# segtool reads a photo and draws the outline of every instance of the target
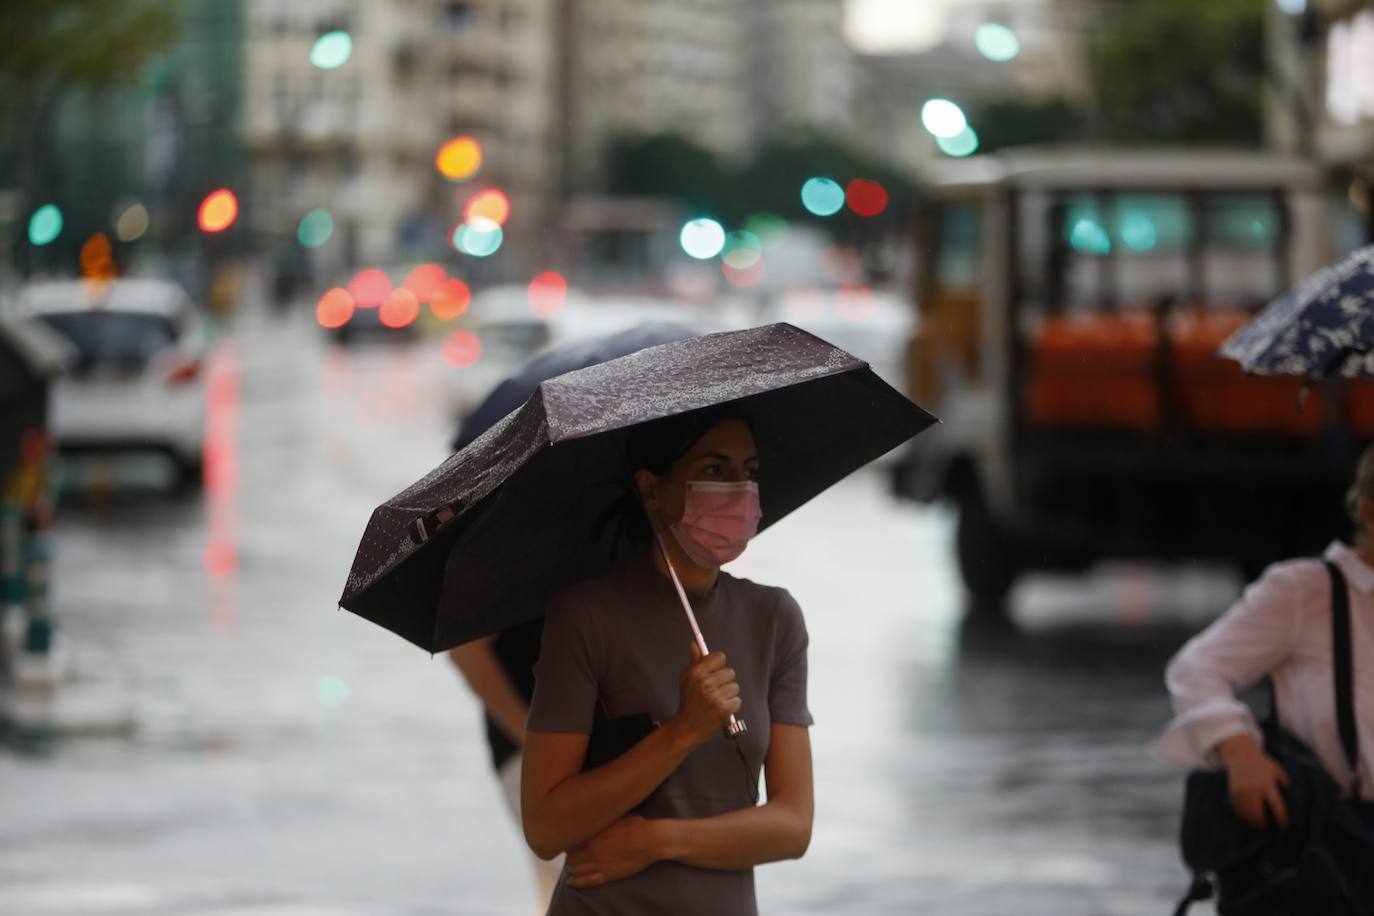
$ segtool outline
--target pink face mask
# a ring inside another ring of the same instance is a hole
[[[671,525],[670,530],[683,550],[693,562],[702,567],[717,567],[733,560],[742,554],[748,542],[757,532],[761,514],[758,485],[752,481],[733,482],[691,481],[687,485],[684,514],[681,520]]]

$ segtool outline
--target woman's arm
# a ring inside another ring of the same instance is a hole
[[[621,819],[584,845],[569,852],[570,885],[587,888],[630,876],[659,860],[671,859],[699,867],[736,870],[803,855],[810,843],[814,807],[811,750],[807,728],[775,723],[770,730],[770,746],[765,765],[768,800],[765,804],[708,818],[646,820],[636,817]]]
[[[517,746],[522,747],[525,741],[525,726],[528,710],[526,702],[500,665],[493,648],[494,635],[460,645],[449,651],[450,658],[491,717]]]
[[[742,869],[769,862],[802,857],[809,845],[814,813],[812,761],[808,728],[775,723],[770,730],[770,747],[765,763],[767,800],[765,804],[708,818],[657,821],[661,839],[660,858],[671,859],[695,866],[720,869]]]
[[[693,661],[680,678],[681,697],[678,711],[670,720],[612,762],[584,773],[580,772],[589,738],[584,734],[529,731],[522,770],[522,820],[527,843],[535,853],[546,860],[587,841],[624,816],[658,787],[694,749],[716,734],[741,706],[734,670],[725,667],[725,656],[718,652],[703,658],[693,641]]]
[[[1291,657],[1298,643],[1301,619],[1312,597],[1306,594],[1303,565],[1282,564],[1271,567],[1259,580],[1247,587],[1242,597],[1229,611],[1179,650],[1166,669],[1166,682],[1177,716],[1153,747],[1157,757],[1186,766],[1216,764],[1216,747],[1228,739],[1245,734],[1258,738],[1259,730],[1247,706],[1235,697],[1237,691],[1257,682]]]

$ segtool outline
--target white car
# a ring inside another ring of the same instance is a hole
[[[62,452],[161,452],[174,460],[181,485],[196,486],[200,479],[205,420],[205,390],[203,366],[207,343],[205,327],[187,294],[177,283],[160,279],[121,279],[110,281],[39,282],[20,292],[18,310],[47,324],[71,345],[74,355],[68,371],[53,388],[50,411],[50,428],[56,447]]]

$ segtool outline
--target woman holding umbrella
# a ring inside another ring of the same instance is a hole
[[[734,578],[721,570],[753,537],[849,474],[928,428],[936,419],[880,380],[863,360],[790,325],[782,323],[665,344],[544,381],[522,407],[428,474],[373,510],[339,604],[434,653],[543,617],[545,625],[527,729],[522,784],[522,822],[532,850],[545,857],[568,851],[551,913],[755,913],[753,865],[803,855],[811,835],[812,793],[806,688],[806,630],[799,608],[786,592]],[[767,773],[767,802],[758,806],[759,770]],[[629,522],[629,537],[618,537],[608,517]]]
[[[628,440],[635,493],[625,519],[632,533],[630,556],[608,573],[563,591],[549,608],[528,726],[522,789],[525,835],[534,851],[545,858],[567,851],[567,863],[549,913],[755,913],[753,866],[804,854],[811,834],[813,804],[806,680],[807,633],[799,607],[787,592],[732,577],[719,566],[739,555],[758,525],[759,458],[750,424],[738,414],[709,409],[639,427]],[[583,771],[591,733],[647,714],[646,736],[608,763]],[[701,632],[717,649],[706,654],[678,606],[677,582],[689,598]],[[759,766],[767,773],[768,802],[756,805]],[[737,713],[749,725],[723,734]]]

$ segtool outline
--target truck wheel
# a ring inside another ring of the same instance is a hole
[[[957,497],[960,509],[956,535],[957,555],[961,576],[973,599],[973,608],[1001,608],[1020,571],[1014,539],[993,518],[980,491],[975,487],[968,487]]]

